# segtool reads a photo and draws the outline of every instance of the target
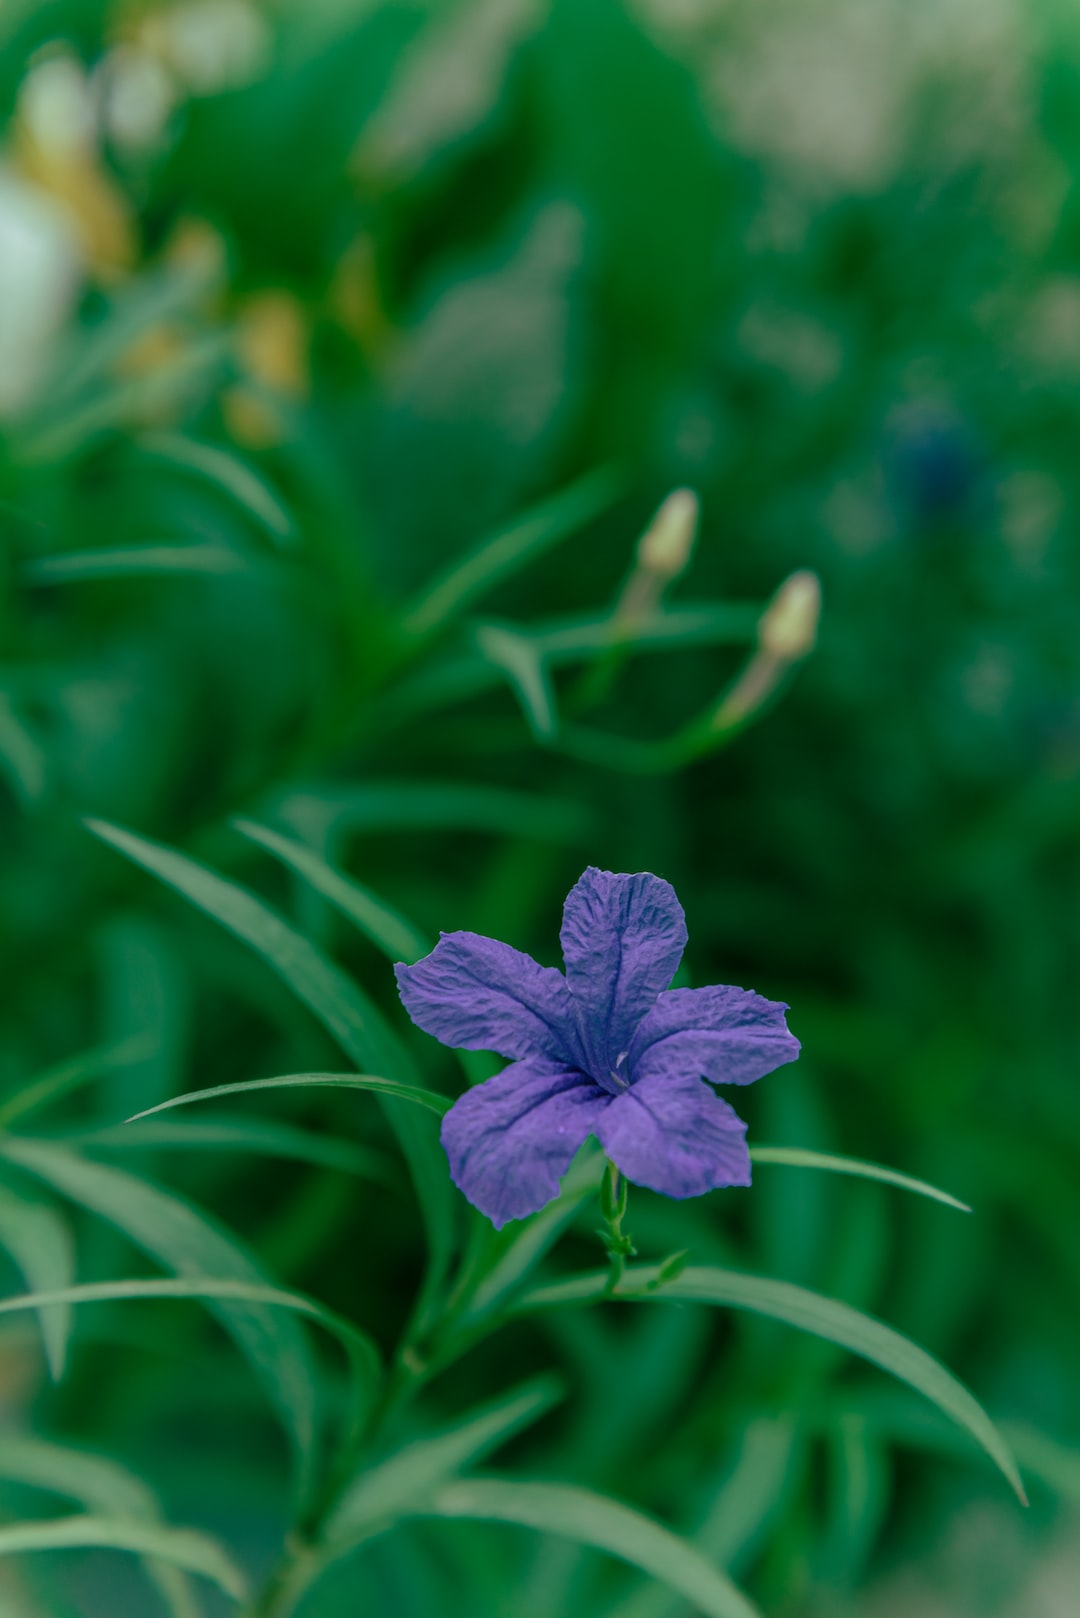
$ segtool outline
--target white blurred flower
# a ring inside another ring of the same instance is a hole
[[[47,364],[55,336],[71,311],[80,283],[82,263],[75,232],[63,209],[8,169],[0,168],[0,416],[10,416],[28,399]]]
[[[36,146],[49,157],[65,157],[84,152],[93,146],[97,129],[97,107],[93,86],[80,62],[68,52],[47,55],[32,66],[20,88],[17,113]]]
[[[178,97],[176,81],[155,53],[139,45],[122,43],[110,51],[103,66],[103,120],[108,135],[117,146],[130,151],[147,151],[159,144]]]
[[[251,82],[263,71],[271,52],[271,32],[267,20],[250,0],[186,0],[182,3],[156,11],[138,29],[138,41],[176,75],[188,89],[197,94],[211,94]]]

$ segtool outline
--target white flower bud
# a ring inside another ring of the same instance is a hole
[[[779,662],[788,663],[800,660],[814,649],[821,609],[821,585],[816,574],[808,570],[800,570],[791,575],[780,587],[759,620],[758,629],[759,644],[766,654]]]
[[[699,519],[700,503],[697,494],[689,488],[679,488],[672,492],[662,503],[638,544],[637,561],[641,569],[664,580],[674,579],[685,569],[693,547]]]

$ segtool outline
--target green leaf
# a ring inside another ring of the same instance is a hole
[[[453,1482],[443,1486],[417,1515],[513,1523],[560,1536],[608,1553],[666,1583],[690,1601],[696,1610],[710,1618],[758,1618],[757,1610],[725,1574],[688,1542],[648,1516],[621,1503],[582,1488],[558,1484],[521,1482],[511,1478],[487,1478]]]
[[[7,693],[0,690],[0,773],[7,781],[16,798],[25,809],[36,802],[44,795],[47,779],[46,754],[30,727],[26,724]]]
[[[259,1319],[270,1309],[306,1316],[336,1338],[349,1358],[353,1399],[341,1447],[349,1452],[358,1438],[374,1404],[382,1378],[381,1356],[370,1338],[350,1322],[306,1296],[261,1283],[211,1277],[125,1280],[83,1284],[53,1291],[0,1300],[0,1315],[63,1305],[134,1300],[163,1299],[193,1300],[221,1306],[243,1304],[249,1314]]]
[[[514,574],[585,525],[612,504],[621,492],[622,480],[608,468],[587,475],[480,544],[477,548],[445,571],[412,603],[401,624],[409,635],[421,636],[433,633],[502,580]]]
[[[762,1146],[750,1148],[750,1155],[753,1163],[782,1165],[813,1169],[883,1182],[926,1197],[967,1213],[973,1212],[971,1207],[948,1193],[928,1183],[908,1176],[895,1170],[866,1161],[796,1148]]]
[[[832,1342],[870,1361],[916,1389],[972,1435],[1003,1473],[1021,1501],[1027,1502],[1014,1458],[997,1428],[966,1388],[931,1355],[883,1323],[843,1303],[789,1283],[711,1267],[690,1266],[658,1292],[659,1266],[630,1267],[612,1296],[621,1300],[661,1299],[671,1301],[692,1301],[747,1310],[776,1319]],[[533,1290],[515,1305],[512,1314],[603,1300],[609,1274],[601,1270]]]
[[[24,1196],[12,1188],[0,1187],[0,1243],[7,1249],[31,1290],[63,1289],[74,1280],[75,1262],[72,1234],[66,1221],[52,1206]],[[70,1329],[70,1311],[63,1305],[41,1312],[40,1325],[46,1357],[53,1380],[58,1382],[63,1375]]]
[[[394,831],[462,830],[560,843],[576,843],[587,837],[592,825],[588,809],[581,803],[488,786],[452,782],[419,780],[403,782],[386,781],[345,788],[335,783],[317,784],[301,790],[294,789],[269,800],[273,813],[313,840],[331,833],[350,834]]]
[[[541,741],[551,738],[557,731],[558,725],[553,688],[542,657],[530,637],[496,625],[481,625],[475,632],[475,643],[482,656],[505,674],[520,703],[526,719],[535,737]]]
[[[178,545],[144,545],[100,551],[82,551],[38,557],[24,565],[23,575],[28,582],[39,584],[62,583],[106,579],[185,575],[205,575],[218,576],[245,571],[249,565],[242,554],[225,546],[210,544],[182,544]]]
[[[157,1049],[157,1042],[151,1034],[140,1034],[101,1046],[67,1059],[33,1080],[0,1104],[0,1129],[9,1129],[12,1123],[78,1089],[107,1073],[143,1061]]]
[[[78,1502],[89,1513],[106,1518],[122,1518],[160,1524],[162,1516],[157,1497],[145,1482],[110,1459],[83,1450],[57,1445],[35,1437],[6,1431],[0,1447],[0,1478],[55,1493]],[[199,1610],[185,1576],[177,1567],[149,1560],[145,1570],[159,1589],[173,1618],[199,1618]]]
[[[387,1527],[428,1496],[433,1489],[471,1464],[479,1460],[551,1409],[563,1397],[560,1385],[554,1377],[541,1377],[486,1405],[439,1434],[408,1443],[386,1459],[360,1473],[345,1492],[325,1527],[324,1538],[332,1555],[342,1554],[362,1539]]]
[[[206,1578],[236,1600],[243,1600],[247,1592],[244,1576],[215,1540],[200,1532],[144,1522],[93,1516],[77,1516],[40,1522],[28,1522],[0,1527],[0,1556],[37,1551],[53,1551],[70,1548],[108,1548],[127,1551],[161,1561]]]
[[[295,541],[295,530],[290,516],[266,483],[232,453],[175,435],[155,434],[142,439],[139,447],[147,456],[196,475],[223,491],[278,543]]]
[[[171,1098],[128,1119],[130,1123],[182,1106],[227,1095],[283,1088],[331,1087],[370,1091],[419,1105],[442,1116],[452,1104],[450,1100],[432,1091],[372,1075],[315,1073],[279,1076],[212,1087]]]
[[[87,820],[88,830],[152,873],[255,949],[294,993],[313,1012],[359,1069],[369,1068],[409,1085],[416,1079],[415,1067],[404,1049],[355,982],[261,900],[184,855],[102,821]],[[447,1273],[454,1246],[456,1207],[444,1159],[432,1130],[386,1089],[388,1078],[366,1086],[384,1090],[384,1108],[408,1161],[424,1219],[430,1254],[428,1274],[418,1313],[421,1319]]]
[[[391,960],[413,962],[430,951],[433,945],[400,913],[352,878],[335,869],[310,848],[267,827],[238,817],[231,823],[243,836],[265,848],[306,881],[343,914]]]
[[[331,1135],[323,1135],[269,1118],[217,1117],[211,1123],[169,1120],[127,1124],[64,1137],[64,1144],[94,1151],[141,1149],[216,1150],[247,1152],[296,1160],[391,1185],[401,1183],[396,1165],[377,1151]]]
[[[56,1145],[10,1137],[0,1140],[0,1153],[85,1208],[114,1224],[137,1246],[182,1278],[234,1280],[256,1285],[266,1283],[261,1269],[234,1238],[220,1230],[203,1214],[179,1198],[125,1172],[83,1158]],[[313,1457],[316,1438],[317,1381],[307,1343],[295,1322],[268,1307],[217,1300],[211,1307],[248,1359],[265,1388],[295,1448],[304,1480]]]

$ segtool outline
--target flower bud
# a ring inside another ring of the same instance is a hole
[[[641,569],[664,580],[674,579],[686,568],[696,536],[700,507],[698,496],[689,487],[673,490],[662,503],[638,544],[637,561]]]
[[[815,646],[821,609],[821,585],[816,574],[808,570],[800,570],[791,575],[780,587],[759,620],[758,637],[761,648],[771,658],[782,663],[795,662],[808,655]]]

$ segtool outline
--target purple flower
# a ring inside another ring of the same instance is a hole
[[[443,933],[435,950],[414,965],[395,966],[402,1001],[414,1023],[450,1047],[492,1050],[512,1060],[510,1067],[460,1097],[444,1118],[441,1136],[455,1184],[497,1227],[538,1210],[558,1195],[559,1180],[584,1140],[592,1134],[628,1180],[675,1198],[695,1197],[715,1188],[751,1183],[745,1125],[709,1084],[748,1084],[797,1057],[800,1046],[785,1025],[786,1006],[730,986],[668,990],[688,939],[683,910],[670,884],[650,873],[614,874],[589,867],[566,899],[561,936],[566,976],[505,944],[470,932]]]

